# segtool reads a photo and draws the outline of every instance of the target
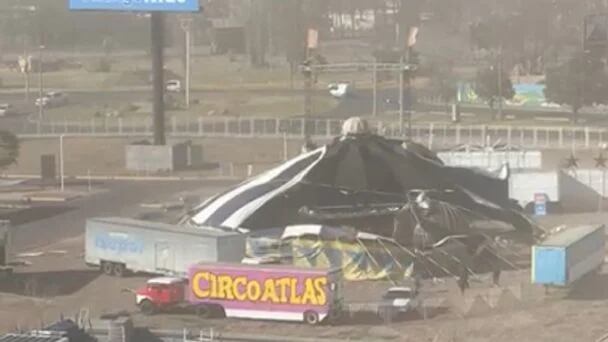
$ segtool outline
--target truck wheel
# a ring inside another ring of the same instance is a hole
[[[101,263],[101,269],[104,274],[108,275],[112,275],[113,273],[113,265],[111,262],[103,261]]]
[[[204,305],[200,305],[195,308],[196,315],[201,318],[206,319],[211,318],[212,314],[212,307],[208,305],[202,304]]]
[[[125,265],[121,263],[114,263],[113,266],[113,275],[117,277],[124,277],[126,269],[125,270]]]
[[[304,320],[307,324],[311,325],[315,325],[319,323],[319,317],[317,313],[313,311],[306,311],[304,314]]]
[[[141,312],[145,315],[152,315],[156,312],[156,308],[154,304],[150,301],[148,300],[144,300],[138,305]]]

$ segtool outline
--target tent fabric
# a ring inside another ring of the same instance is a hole
[[[357,243],[350,243],[339,241],[331,241],[315,240],[304,238],[299,238],[291,242],[293,250],[293,266],[317,268],[341,268],[344,278],[350,281],[394,279],[395,277],[396,266],[391,263],[381,264],[383,263],[376,264],[361,244]]]
[[[363,210],[376,206],[407,202],[406,194],[413,189],[433,189],[440,193],[441,200],[499,221],[527,223],[511,210],[508,195],[508,179],[480,173],[470,169],[445,166],[431,151],[416,143],[385,139],[380,136],[368,134],[355,134],[338,137],[327,145],[288,161],[221,194],[195,209],[187,221],[193,226],[211,226],[232,229],[244,228],[252,231],[297,224],[320,223],[309,216],[299,214],[303,208],[343,208],[343,212]]]
[[[300,225],[255,232],[247,237],[247,257],[257,263],[273,263],[290,264],[307,268],[340,268],[346,279],[352,281],[375,280],[387,280],[399,281],[413,276],[430,277],[457,276],[463,265],[476,272],[487,272],[493,270],[494,265],[499,265],[503,269],[513,269],[511,265],[501,260],[497,251],[486,243],[472,243],[469,236],[452,236],[443,240],[432,250],[414,252],[403,246],[393,239],[365,232],[355,232],[350,228],[319,225]],[[484,246],[471,252],[471,246]],[[486,239],[480,235],[479,239]],[[480,259],[483,263],[479,264]]]
[[[283,193],[298,184],[303,178],[325,155],[327,148],[323,147],[299,156],[276,168],[270,170],[220,195],[196,208],[197,213],[190,220],[198,225],[238,228],[244,221],[263,205],[279,194]]]
[[[353,240],[357,237],[357,232],[353,230],[349,230],[348,228],[335,228],[327,226],[315,225],[299,225],[295,226],[290,226],[286,227],[282,234],[281,239],[284,240],[292,238],[299,238],[307,236],[315,236],[322,240],[340,239],[343,240]]]
[[[293,226],[287,227],[282,235],[281,242],[283,248],[287,247],[290,251],[293,265],[301,267],[320,268],[340,268],[346,280],[352,281],[389,279],[398,280],[410,275],[413,270],[414,256],[391,240],[369,233],[358,233],[351,229],[322,226],[307,225],[305,226]]]

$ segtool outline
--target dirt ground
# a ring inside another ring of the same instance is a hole
[[[284,160],[284,151],[282,139],[266,139],[234,138],[230,139],[212,138],[190,139],[194,144],[203,144],[203,160],[211,164],[219,162],[219,168],[192,170],[176,173],[180,174],[206,176],[244,176],[248,165],[252,165],[254,174]],[[100,175],[122,175],[129,174],[125,168],[125,145],[142,140],[142,138],[99,138],[95,139],[81,138],[64,138],[65,171],[67,176],[80,175],[87,175],[90,170],[91,176]],[[8,174],[20,174],[33,175],[40,174],[40,155],[52,154],[59,158],[59,139],[24,139],[21,143],[20,156],[18,162],[4,171]],[[300,140],[289,140],[287,148],[288,156],[293,157],[298,153],[302,143]],[[169,143],[185,142],[185,138],[178,140],[170,140]]]
[[[21,255],[21,259],[32,264],[19,267],[13,281],[0,283],[0,331],[13,330],[17,328],[37,328],[40,324],[58,319],[59,315],[72,316],[81,309],[88,309],[95,325],[100,324],[96,319],[104,314],[125,311],[132,313],[136,324],[156,328],[181,330],[186,327],[192,331],[213,326],[216,331],[279,335],[358,340],[443,341],[593,341],[608,332],[604,322],[608,311],[608,271],[582,281],[569,291],[558,291],[545,296],[541,294],[513,309],[492,311],[486,314],[463,317],[444,300],[450,296],[445,282],[424,281],[422,295],[429,308],[427,319],[417,318],[385,324],[370,313],[358,313],[336,326],[311,327],[299,324],[233,320],[201,320],[195,316],[163,314],[146,318],[136,312],[133,295],[124,289],[134,289],[145,282],[146,277],[110,278],[86,267],[83,262],[83,237],[78,237],[54,243],[38,250],[20,252],[36,252],[44,254]],[[370,283],[350,283],[345,286],[345,298],[346,302],[372,300],[390,285],[384,282]],[[588,214],[552,216],[540,220],[546,228],[562,223],[572,225],[605,222],[608,214]],[[502,286],[529,282],[529,271],[521,270],[503,275]],[[472,284],[471,296],[489,288],[487,277]]]
[[[181,175],[210,176],[231,176],[244,177],[250,164],[254,174],[262,171],[285,160],[285,154],[284,143],[282,139],[269,138],[262,139],[240,138],[202,138],[200,139],[189,139],[195,144],[202,144],[204,161],[211,165],[218,164],[219,168],[206,168],[175,173]],[[125,148],[127,144],[143,140],[139,138],[101,138],[93,139],[73,137],[66,137],[64,141],[65,171],[67,176],[80,175],[87,175],[90,170],[91,176],[100,175],[117,175],[134,174],[126,171]],[[35,175],[40,173],[40,156],[47,154],[59,155],[59,139],[52,139],[22,139],[20,157],[18,161],[3,172],[10,174],[22,174]],[[544,170],[554,170],[564,163],[565,159],[570,155],[570,151],[564,150],[543,150],[542,166]],[[587,150],[580,150],[575,153],[580,168],[594,168],[597,151]],[[289,139],[286,148],[288,158],[294,157],[299,153],[302,143],[301,139]],[[183,143],[186,139],[171,139],[169,143]]]
[[[541,295],[514,309],[492,311],[487,314],[464,317],[444,302],[449,295],[445,283],[424,282],[423,296],[429,299],[429,314],[426,320],[421,318],[384,324],[372,314],[359,314],[337,326],[310,327],[300,324],[228,320],[202,320],[190,315],[160,315],[147,318],[136,313],[133,295],[124,289],[134,289],[145,282],[146,277],[111,278],[85,266],[83,260],[83,237],[58,242],[50,241],[48,246],[32,251],[18,251],[35,253],[20,257],[30,265],[17,267],[17,274],[10,282],[0,281],[0,331],[33,328],[58,319],[60,315],[71,316],[83,309],[88,309],[93,320],[104,314],[125,311],[132,313],[136,324],[156,328],[180,330],[186,328],[193,330],[212,327],[219,330],[253,334],[262,332],[277,335],[359,340],[444,341],[594,341],[608,332],[604,320],[608,313],[608,272],[586,279],[568,292],[546,297]],[[222,160],[238,166],[233,171],[225,164],[213,174],[233,172],[236,176],[244,174],[244,165],[252,164],[256,172],[284,159],[282,141],[270,139],[253,141],[248,139],[203,139],[205,158],[210,161]],[[93,175],[124,173],[124,145],[130,140],[113,138],[90,140],[69,137],[66,141],[66,172],[71,175],[84,175],[90,169]],[[7,173],[37,174],[40,154],[58,153],[58,140],[25,140],[19,164],[10,168]],[[587,213],[572,215],[554,215],[537,219],[546,230],[561,225],[593,224],[608,222],[608,213]],[[372,300],[378,297],[389,283],[349,283],[345,289],[346,300]],[[503,274],[504,286],[529,282],[529,270]],[[546,161],[547,165],[557,162],[567,151],[554,151]],[[288,144],[288,151],[291,156],[297,154],[301,142],[293,140]],[[475,290],[483,291],[488,288],[489,282],[472,283]],[[592,160],[592,151],[579,154],[584,164]]]

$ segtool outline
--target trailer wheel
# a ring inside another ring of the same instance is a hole
[[[100,266],[103,273],[107,275],[112,275],[114,270],[113,269],[113,265],[111,262],[103,261],[102,261]]]
[[[311,325],[315,325],[319,323],[319,317],[317,313],[313,311],[306,311],[304,314],[304,320],[307,324]]]
[[[329,314],[329,320],[330,324],[335,324],[339,323],[340,319],[342,318],[343,314],[342,310],[331,310]]]
[[[153,315],[155,312],[156,314],[156,308],[154,304],[150,301],[146,299],[147,300],[143,300],[138,306],[141,312],[145,315]]]
[[[219,305],[214,305],[212,308],[212,316],[216,318],[226,318],[225,310],[223,306]]]
[[[124,277],[126,269],[124,264],[120,263],[114,263],[113,266],[113,275],[117,277]]]
[[[202,305],[200,305],[195,308],[196,315],[201,318],[206,319],[211,318],[212,314],[212,307],[208,305],[204,304]]]

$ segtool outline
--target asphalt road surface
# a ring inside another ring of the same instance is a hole
[[[104,104],[113,104],[151,100],[151,91],[144,89],[129,91],[69,92],[70,104],[91,105],[100,106]],[[317,117],[343,119],[352,116],[366,116],[372,113],[373,100],[372,90],[359,90],[351,95],[337,101],[336,107],[329,111],[315,115]],[[509,108],[504,109],[505,114],[516,119],[530,120],[535,119],[558,120],[566,122],[571,116],[569,111],[534,111]],[[25,114],[9,117],[0,117],[0,129],[6,129],[18,133],[36,131],[28,121],[28,114],[36,109],[31,105],[23,109]],[[387,88],[378,91],[377,102],[378,113],[389,112],[395,112],[399,110],[398,88]],[[461,111],[485,121],[489,119],[490,109],[484,106],[476,106],[462,105]],[[24,104],[23,94],[17,93],[0,93],[0,103],[8,103],[15,104],[18,108]],[[586,125],[606,123],[608,116],[601,113],[581,113],[579,117],[584,118]],[[445,112],[445,105],[431,104],[417,103],[414,108],[417,113],[434,112]],[[250,92],[262,95],[274,95],[278,93],[302,96],[302,90],[294,90],[286,89],[279,92],[272,90],[256,90]],[[199,99],[203,101],[206,96],[219,95],[227,91],[195,91],[192,95],[192,99]],[[315,96],[330,96],[325,89],[315,89]]]
[[[69,238],[78,236],[84,233],[86,219],[91,217],[104,216],[119,216],[132,217],[143,210],[138,205],[143,202],[147,202],[167,200],[177,193],[202,188],[202,195],[210,196],[222,190],[226,184],[215,182],[193,181],[105,181],[94,185],[97,188],[105,190],[101,192],[65,203],[36,206],[36,208],[17,213],[10,217],[14,220],[17,231],[14,237],[14,246],[16,251],[25,251]]]

